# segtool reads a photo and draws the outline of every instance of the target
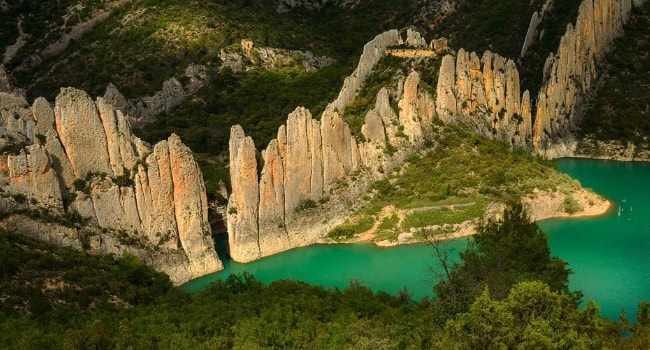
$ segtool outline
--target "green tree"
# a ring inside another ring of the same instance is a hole
[[[439,344],[440,348],[471,349],[589,349],[603,348],[605,338],[603,330],[607,322],[598,316],[599,311],[596,305],[589,302],[584,310],[580,310],[570,296],[551,291],[547,284],[537,281],[519,283],[512,288],[506,299],[498,300],[491,297],[486,287],[482,293],[474,302],[468,311],[447,322],[444,335]]]
[[[453,265],[439,284],[434,287],[438,300],[438,305],[450,316],[456,313],[466,311],[476,297],[488,287],[491,296],[497,300],[504,299],[515,284],[525,281],[539,280],[548,285],[551,291],[569,294],[568,277],[571,272],[567,267],[567,263],[556,257],[551,257],[546,235],[540,229],[536,223],[531,221],[522,203],[517,202],[507,206],[501,220],[491,219],[478,225],[477,234],[470,238],[467,250],[460,254],[461,262]],[[578,300],[580,295],[576,294],[574,299]]]

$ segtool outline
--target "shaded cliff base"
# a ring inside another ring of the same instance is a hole
[[[597,140],[593,138],[585,138],[577,142],[576,149],[572,157],[621,161],[650,161],[650,148],[630,142]],[[647,136],[645,142],[645,144],[648,144]]]

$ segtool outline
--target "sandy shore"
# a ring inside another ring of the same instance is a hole
[[[546,219],[559,217],[570,218],[591,217],[605,215],[611,210],[612,206],[611,202],[605,198],[593,192],[581,188],[571,193],[573,197],[579,204],[582,208],[582,210],[572,214],[564,212],[563,204],[566,196],[557,192],[537,191],[521,200],[528,206],[531,219],[537,221]]]

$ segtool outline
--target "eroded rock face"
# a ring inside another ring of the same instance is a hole
[[[258,222],[259,202],[259,184],[257,170],[256,150],[252,138],[245,136],[242,128],[238,125],[231,128],[230,147],[230,171],[231,179],[238,179],[232,182],[232,193],[229,199],[228,208],[229,252],[234,261],[247,262],[260,258]]]
[[[160,90],[156,92],[151,96],[146,96],[139,99],[129,100],[125,98],[113,84],[109,84],[103,97],[111,107],[122,112],[129,118],[131,122],[138,124],[153,120],[156,116],[162,112],[168,111],[182,103],[186,98],[194,94],[202,87],[209,83],[209,77],[206,71],[206,67],[201,65],[191,64],[185,69],[184,76],[188,81],[184,86],[175,76],[164,81]]]
[[[456,123],[461,122],[469,126],[477,132],[487,137],[500,139],[516,147],[531,149],[530,141],[531,135],[530,100],[522,101],[527,94],[521,95],[520,91],[518,71],[514,62],[486,50],[481,59],[474,52],[468,53],[460,48],[455,58],[449,54],[443,58],[437,88],[437,97],[436,104],[438,115],[447,123]]]
[[[431,138],[433,123],[436,113],[444,123],[463,123],[482,135],[507,142],[514,148],[522,148],[551,157],[572,154],[571,129],[575,124],[579,109],[578,101],[582,93],[590,88],[595,76],[595,61],[619,31],[633,4],[642,4],[640,0],[587,0],[581,5],[576,27],[569,25],[557,54],[550,57],[545,66],[545,82],[534,109],[529,91],[521,92],[518,70],[514,62],[487,50],[482,56],[459,49],[457,56],[447,55],[442,60],[436,90],[436,100],[427,92],[418,88],[419,76],[414,72],[398,84],[394,98],[398,101],[399,114],[390,105],[391,93],[386,89],[379,90],[375,107],[367,113],[361,132],[364,141],[356,140],[339,114],[356,95],[362,83],[380,58],[386,46],[402,42],[396,32],[390,31],[380,35],[366,45],[358,67],[346,80],[338,98],[330,104],[317,123],[304,108],[299,108],[290,115],[286,125],[279,129],[277,139],[272,141],[263,153],[264,163],[258,184],[252,169],[249,176],[233,176],[244,168],[256,168],[253,143],[243,146],[246,137],[240,127],[231,136],[231,178],[234,188],[246,188],[242,193],[230,195],[230,206],[238,208],[228,218],[231,251],[241,249],[245,254],[236,256],[234,260],[247,261],[295,247],[320,242],[344,209],[338,204],[359,196],[376,180]],[[410,30],[406,35],[409,45],[421,45],[421,38]],[[305,209],[305,204],[318,207],[304,215],[298,213]],[[251,229],[244,233],[237,227],[248,221]],[[528,36],[535,35],[535,17]],[[360,173],[354,180],[349,179],[351,173]],[[337,196],[330,204],[327,196]],[[252,209],[239,213],[239,207]],[[238,156],[245,149],[246,157]]]
[[[500,139],[515,147],[520,147],[551,158],[573,155],[577,142],[572,133],[584,110],[583,102],[586,94],[592,87],[596,77],[596,62],[604,56],[614,38],[621,34],[623,25],[630,15],[632,7],[642,5],[643,1],[621,0],[586,0],[581,3],[575,25],[569,24],[559,46],[557,54],[551,54],[545,63],[543,84],[533,111],[529,92],[520,93],[519,78],[515,63],[488,51],[479,59],[475,53],[468,53],[460,49],[455,57],[449,55],[443,58],[437,86],[437,112],[446,123],[462,122],[484,136]],[[526,41],[532,40],[538,19],[534,14]],[[549,5],[548,1],[542,10],[542,17]]]
[[[374,67],[383,55],[385,50],[388,46],[397,45],[402,41],[397,30],[390,30],[378,35],[372,40],[365,45],[357,67],[350,76],[346,77],[342,88],[336,100],[331,103],[327,108],[336,110],[341,114],[344,110],[345,106],[356,96],[357,92]]]
[[[51,165],[51,161],[46,151],[41,145],[33,144],[20,151],[18,155],[12,155],[0,156],[0,162],[7,161],[5,166],[0,165],[0,168],[6,168],[8,172],[8,182],[7,186],[8,191],[14,194],[22,194],[33,200],[40,205],[55,208],[59,210],[63,208],[62,197],[56,174]]]
[[[55,115],[55,123],[57,132],[70,161],[74,175],[78,178],[85,178],[88,173],[112,173],[110,168],[106,136],[98,111],[93,101],[85,92],[71,88],[66,88],[57,96],[54,109]]]
[[[6,227],[58,244],[68,245],[100,253],[121,253],[127,250],[133,251],[147,263],[169,274],[174,283],[179,284],[196,277],[222,269],[222,264],[216,254],[207,217],[207,201],[201,173],[189,150],[176,134],[152,147],[133,135],[123,114],[115,110],[101,97],[94,101],[82,91],[65,87],[57,97],[53,107],[43,98],[37,98],[31,108],[22,96],[0,93],[0,132],[3,147],[12,146],[0,158],[0,184],[5,192],[26,197],[29,209],[42,208],[55,217],[62,217],[66,213],[76,212],[89,221],[75,223],[74,227],[58,227],[56,223],[42,223],[22,216],[16,211],[22,204],[6,197],[0,199],[0,206],[10,215],[3,223]],[[36,228],[51,230],[45,233],[35,232]]]
[[[610,47],[612,41],[622,33],[623,25],[629,17],[632,7],[642,5],[643,1],[619,0],[586,0],[581,3],[575,25],[569,24],[556,53],[549,56],[545,64],[544,83],[538,95],[532,144],[536,152],[550,158],[572,155],[575,150],[577,143],[571,132],[575,127],[583,112],[584,95],[591,89],[596,77],[596,62],[601,59]]]
[[[402,93],[394,98],[399,100],[400,114],[396,114],[390,104],[390,94],[386,88],[379,90],[375,107],[367,113],[362,130],[363,142],[353,136],[348,125],[336,110],[331,108],[324,111],[320,122],[312,118],[308,110],[299,106],[288,116],[287,123],[279,128],[277,139],[273,139],[262,153],[264,160],[258,182],[256,153],[253,143],[240,126],[231,128],[230,149],[232,192],[229,201],[228,230],[231,257],[236,261],[246,262],[293,248],[322,242],[327,232],[340,223],[349,211],[344,203],[355,201],[367,191],[372,181],[378,179],[422,146],[424,139],[431,131],[435,108],[432,96],[418,87],[419,75],[413,71],[397,89]]]

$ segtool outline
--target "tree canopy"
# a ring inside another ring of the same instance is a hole
[[[566,262],[559,258],[551,256],[546,236],[536,223],[531,221],[522,202],[515,202],[505,208],[502,219],[490,219],[477,225],[477,234],[470,238],[466,252],[460,253],[461,261],[453,265],[446,276],[434,289],[441,307],[451,314],[467,310],[471,304],[487,287],[492,298],[501,300],[507,297],[511,288],[519,282],[530,281],[540,281],[549,286],[551,291],[569,295],[568,277],[571,272]],[[581,295],[575,294],[573,298],[576,303]]]

